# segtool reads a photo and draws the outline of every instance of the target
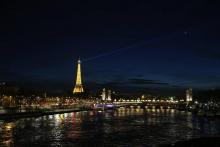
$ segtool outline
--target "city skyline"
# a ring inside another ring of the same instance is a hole
[[[216,89],[220,87],[220,70],[218,66],[220,62],[220,56],[218,39],[219,29],[219,12],[215,3],[203,0],[199,4],[196,2],[167,2],[160,1],[160,3],[154,2],[144,5],[138,2],[118,3],[111,2],[103,4],[94,2],[88,5],[78,2],[72,2],[71,5],[64,3],[37,3],[5,3],[6,7],[2,11],[3,17],[1,40],[1,62],[0,81],[20,86],[54,90],[55,91],[64,91],[72,88],[73,78],[76,73],[76,66],[75,62],[81,55],[83,71],[83,77],[86,88],[95,89],[99,89],[105,87],[126,91],[134,90],[134,92],[145,91],[176,91],[188,88],[203,89]],[[132,6],[132,10],[127,9]]]

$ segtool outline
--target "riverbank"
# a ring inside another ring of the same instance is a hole
[[[81,107],[83,108],[76,107],[78,108],[73,108],[59,109],[61,108],[53,109],[33,109],[26,111],[18,111],[20,112],[14,111],[6,111],[2,113],[1,111],[0,116],[0,120],[10,120],[22,118],[33,117],[38,117],[46,115],[60,114],[64,113],[77,112],[82,111],[86,111],[95,110],[90,107]],[[204,117],[219,118],[220,114],[216,115],[212,113],[208,112],[205,113],[205,112],[201,114],[201,112],[200,111],[195,113],[195,111],[190,111],[191,112],[197,116],[200,117]],[[190,110],[178,110],[181,111],[188,111]],[[100,110],[98,109],[96,108],[96,110]],[[102,108],[101,110],[103,110]]]
[[[0,113],[0,120],[9,120],[22,118],[33,117],[37,117],[47,115],[59,114],[66,113],[75,112],[84,111],[88,111],[93,109],[85,108],[76,108],[74,109],[63,109],[47,110],[40,110],[36,111],[24,112],[18,112],[4,113]]]

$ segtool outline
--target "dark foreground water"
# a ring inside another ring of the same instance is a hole
[[[11,121],[0,121],[0,146],[78,146],[149,146],[163,144],[172,144],[178,141],[192,139],[190,138],[209,137],[220,137],[220,119],[199,118],[188,112],[179,111],[171,109],[164,110],[160,109],[130,109],[118,109],[114,111],[107,111],[103,112],[93,111],[77,112],[38,117],[39,118],[27,118]]]

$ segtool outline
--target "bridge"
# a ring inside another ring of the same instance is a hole
[[[186,107],[186,103],[177,101],[169,100],[166,101],[162,100],[144,100],[140,101],[134,100],[127,100],[122,101],[114,102],[113,103],[117,108],[124,107],[129,108],[127,107],[132,107],[137,108],[135,107],[148,108],[150,109],[155,108],[165,109],[169,108],[182,109],[185,107]]]

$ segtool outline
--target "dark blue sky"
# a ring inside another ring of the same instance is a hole
[[[1,7],[1,22],[0,47],[1,51],[0,66],[0,81],[19,84],[25,86],[29,86],[61,90],[70,88],[74,86],[77,58],[80,56],[83,61],[82,66],[84,85],[89,89],[101,87],[120,88],[125,91],[134,87],[137,89],[172,89],[189,87],[207,89],[220,87],[220,34],[219,3],[215,1],[202,0],[196,1],[166,1],[162,0],[142,1],[129,1],[106,1],[96,2],[92,1],[88,2],[70,1],[53,1],[49,2],[39,1],[35,3],[31,1],[22,2],[18,1],[14,3],[6,1]]]

